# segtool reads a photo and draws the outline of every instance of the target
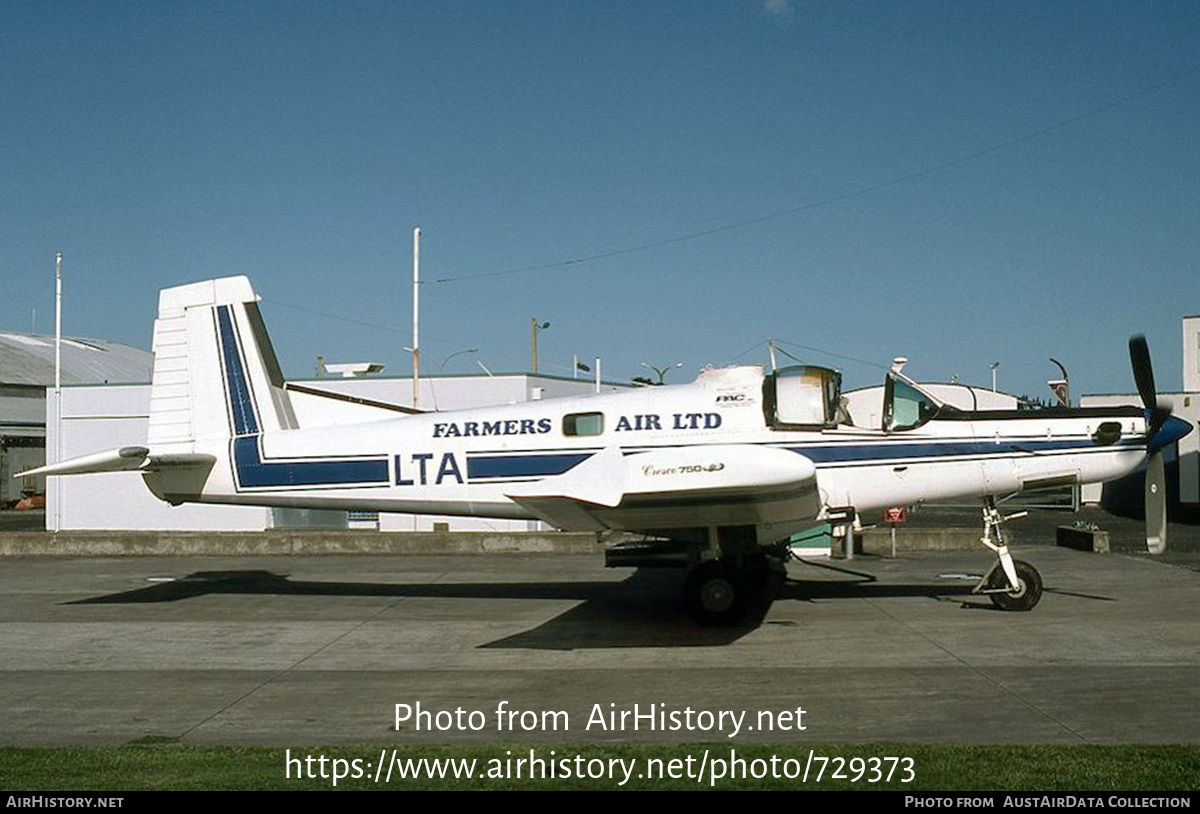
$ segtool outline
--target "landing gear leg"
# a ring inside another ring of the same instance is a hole
[[[974,593],[987,595],[999,609],[1014,611],[1029,611],[1039,602],[1042,592],[1042,581],[1036,569],[1027,562],[1013,559],[1003,534],[1003,520],[1025,516],[1024,512],[1004,517],[997,509],[994,498],[985,498],[983,511],[984,531],[981,542],[997,554],[997,561],[974,588]]]
[[[734,539],[718,540],[718,529],[710,529],[706,554],[707,558],[692,566],[685,579],[683,589],[684,601],[689,613],[698,623],[708,626],[732,626],[743,622],[751,610],[768,595],[772,572],[779,569],[773,568],[772,554],[755,546],[745,545]]]

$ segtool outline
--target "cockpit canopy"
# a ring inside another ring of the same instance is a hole
[[[768,425],[776,429],[799,429],[830,428],[852,424],[846,401],[841,395],[841,373],[831,369],[806,365],[797,365],[780,369],[764,378],[764,407]],[[906,376],[894,370],[888,374],[883,389],[882,429],[886,432],[902,432],[920,427],[943,411],[952,410],[924,391]],[[877,406],[871,412],[878,422],[879,411]]]
[[[768,422],[774,428],[787,428],[836,427],[839,422],[839,408],[841,393],[841,374],[834,370],[814,366],[801,365],[782,368],[766,378],[764,403]]]

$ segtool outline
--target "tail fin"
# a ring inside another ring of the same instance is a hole
[[[189,452],[193,442],[255,434],[298,427],[284,384],[281,370],[269,339],[249,279],[241,275],[161,290],[152,346],[155,355],[147,446],[155,453]]]

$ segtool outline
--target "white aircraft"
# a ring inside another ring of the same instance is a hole
[[[248,279],[236,276],[162,290],[153,341],[155,357],[147,443],[50,464],[32,472],[53,475],[138,470],[155,496],[172,504],[190,502],[536,519],[566,530],[641,532],[683,552],[691,570],[683,585],[686,605],[702,623],[736,623],[766,584],[769,568],[787,559],[790,535],[815,525],[893,506],[968,498],[984,502],[984,542],[998,561],[975,588],[1002,609],[1030,610],[1041,596],[1041,577],[1031,565],[1013,558],[1004,540],[996,499],[1033,488],[1104,481],[1124,476],[1148,461],[1148,544],[1153,552],[1165,546],[1165,494],[1161,451],[1192,429],[1157,403],[1145,340],[1131,340],[1131,358],[1143,407],[966,412],[941,404],[905,375],[898,359],[886,378],[882,426],[857,426],[845,412],[838,372],[802,365],[766,372],[757,365],[704,370],[692,384],[441,413],[420,413],[393,405],[360,404],[365,421],[349,425],[309,427],[298,424],[292,396],[338,398],[284,382]]]

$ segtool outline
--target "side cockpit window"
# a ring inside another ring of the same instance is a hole
[[[833,427],[838,423],[838,410],[840,398],[840,374],[830,369],[808,366],[793,366],[779,370],[769,378],[765,402],[768,412],[768,420],[772,427]]]
[[[935,416],[940,406],[924,393],[901,378],[889,374],[885,387],[884,414],[884,430],[889,432],[913,429],[924,424]]]

